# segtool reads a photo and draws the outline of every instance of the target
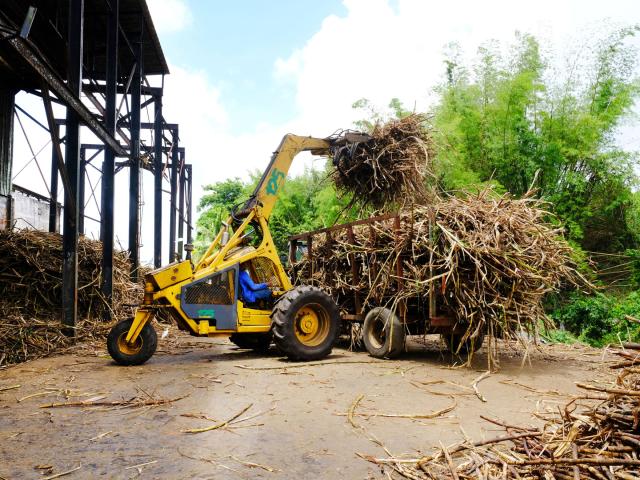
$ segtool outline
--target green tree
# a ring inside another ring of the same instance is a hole
[[[329,177],[329,164],[322,169],[307,168],[302,175],[287,179],[276,203],[269,221],[270,230],[279,252],[285,253],[289,236],[306,231],[329,227],[340,221],[348,221],[356,218],[357,213],[356,209],[347,209],[348,199],[338,197],[332,182]],[[246,182],[237,178],[216,183],[205,187],[206,194],[202,198],[198,207],[200,214],[197,223],[197,253],[202,253],[214,238],[221,226],[221,222],[227,218],[233,206],[248,198],[262,175],[255,171]]]
[[[247,185],[237,177],[235,178],[207,185],[204,188],[205,193],[200,200],[196,210],[200,213],[196,223],[196,237],[195,252],[196,256],[201,255],[215,237],[229,214],[233,206],[239,203],[242,199],[247,197]]]
[[[362,113],[364,117],[354,122],[354,126],[360,131],[370,133],[374,128],[376,124],[383,123],[391,119],[400,119],[409,115],[413,112],[408,110],[399,99],[394,97],[390,101],[386,108],[386,112],[382,110],[366,98],[361,98],[352,104],[352,108]]]
[[[452,190],[490,182],[517,195],[522,195],[535,183],[541,196],[553,202],[556,212],[567,225],[571,238],[578,241],[588,250],[621,250],[637,243],[627,212],[632,206],[632,188],[638,182],[632,166],[638,161],[636,153],[622,150],[616,146],[615,137],[619,125],[631,112],[639,91],[634,73],[638,54],[627,42],[639,29],[634,27],[613,32],[595,46],[590,65],[584,71],[569,75],[564,82],[558,82],[551,72],[537,40],[532,35],[518,34],[509,56],[502,55],[499,43],[493,42],[481,46],[471,75],[461,64],[459,51],[453,47],[446,62],[446,80],[438,90],[440,98],[435,110],[435,130],[439,134],[437,166],[439,176],[446,189]]]

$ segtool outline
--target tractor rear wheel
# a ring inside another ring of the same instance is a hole
[[[272,332],[266,333],[235,333],[230,336],[229,340],[241,349],[249,349],[260,353],[264,353],[268,351],[272,341]]]
[[[157,346],[157,334],[150,322],[146,323],[133,345],[129,344],[125,340],[133,322],[133,317],[115,324],[110,331],[107,338],[107,345],[108,351],[111,356],[118,364],[127,366],[132,365],[139,365],[144,363],[155,353]]]
[[[338,308],[333,299],[319,288],[311,286],[299,286],[285,293],[275,306],[272,315],[272,327],[274,342],[279,349],[292,360],[308,361],[321,359],[330,354],[339,332],[339,324],[340,320]]]
[[[369,311],[365,318],[362,335],[366,349],[370,355],[376,358],[396,358],[404,351],[405,337],[405,333],[403,324],[394,312],[384,307],[376,307]]]

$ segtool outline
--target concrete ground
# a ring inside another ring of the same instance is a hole
[[[66,473],[65,479],[103,478],[294,479],[354,479],[387,478],[381,468],[358,455],[384,457],[388,454],[371,439],[376,438],[395,456],[419,456],[433,451],[440,443],[451,444],[464,438],[462,430],[475,441],[500,435],[500,428],[482,419],[480,415],[503,419],[513,424],[540,424],[533,412],[557,407],[577,391],[574,382],[602,378],[606,352],[582,347],[546,346],[527,355],[504,352],[500,370],[482,379],[477,386],[483,402],[470,387],[486,369],[486,352],[477,355],[471,367],[450,367],[455,360],[440,350],[435,336],[424,345],[411,344],[409,353],[394,361],[375,360],[364,353],[338,348],[321,364],[289,363],[273,352],[264,357],[238,348],[224,340],[195,339],[171,334],[159,343],[159,351],[145,366],[119,367],[106,354],[106,348],[34,361],[0,370],[0,479],[43,479]],[[219,427],[199,433],[185,433],[188,429]],[[76,401],[76,406],[52,406]]]

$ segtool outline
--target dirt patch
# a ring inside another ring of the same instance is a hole
[[[479,418],[481,414],[521,425],[541,424],[531,413],[564,404],[569,396],[578,392],[575,382],[607,377],[602,362],[615,361],[604,351],[580,347],[547,346],[524,357],[520,354],[503,354],[500,371],[482,379],[477,385],[480,396],[473,391],[472,384],[486,369],[487,360],[484,352],[478,353],[471,368],[451,368],[454,359],[439,350],[436,340],[410,345],[410,351],[397,361],[378,361],[363,353],[338,349],[321,364],[289,363],[273,352],[264,357],[238,349],[226,341],[171,336],[160,342],[159,351],[145,366],[119,368],[103,351],[97,356],[68,355],[38,360],[0,370],[0,478],[44,478],[81,467],[62,478],[384,478],[380,469],[357,455],[386,456],[376,439],[395,455],[408,454],[414,456],[432,452],[434,447],[463,440],[462,430],[475,441],[495,436],[499,428]],[[69,402],[85,402],[80,406],[40,407]],[[210,429],[200,433],[185,433],[185,430]]]

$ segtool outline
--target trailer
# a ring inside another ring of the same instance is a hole
[[[343,332],[352,335],[354,331],[360,333],[356,343],[361,340],[369,354],[378,358],[395,358],[405,350],[406,335],[439,334],[451,350],[456,353],[478,350],[483,342],[484,334],[477,335],[472,341],[464,337],[468,327],[449,313],[440,298],[446,294],[444,282],[439,282],[438,272],[431,272],[431,279],[424,295],[407,296],[402,294],[406,284],[410,279],[406,278],[405,271],[407,259],[400,257],[382,265],[377,257],[363,252],[366,246],[376,244],[377,227],[382,226],[388,231],[393,231],[396,243],[401,241],[400,233],[413,227],[408,220],[397,214],[387,214],[289,236],[288,262],[290,275],[294,283],[316,285],[315,270],[323,260],[317,246],[339,241],[355,245],[357,236],[360,240],[360,253],[355,249],[347,255],[347,263],[343,267],[347,272],[351,287],[348,282],[330,292],[340,309]],[[369,294],[365,297],[360,289],[356,288],[364,275],[377,278],[383,269],[393,283],[385,295]],[[363,233],[366,239],[362,245]],[[362,328],[352,328],[359,324]]]

